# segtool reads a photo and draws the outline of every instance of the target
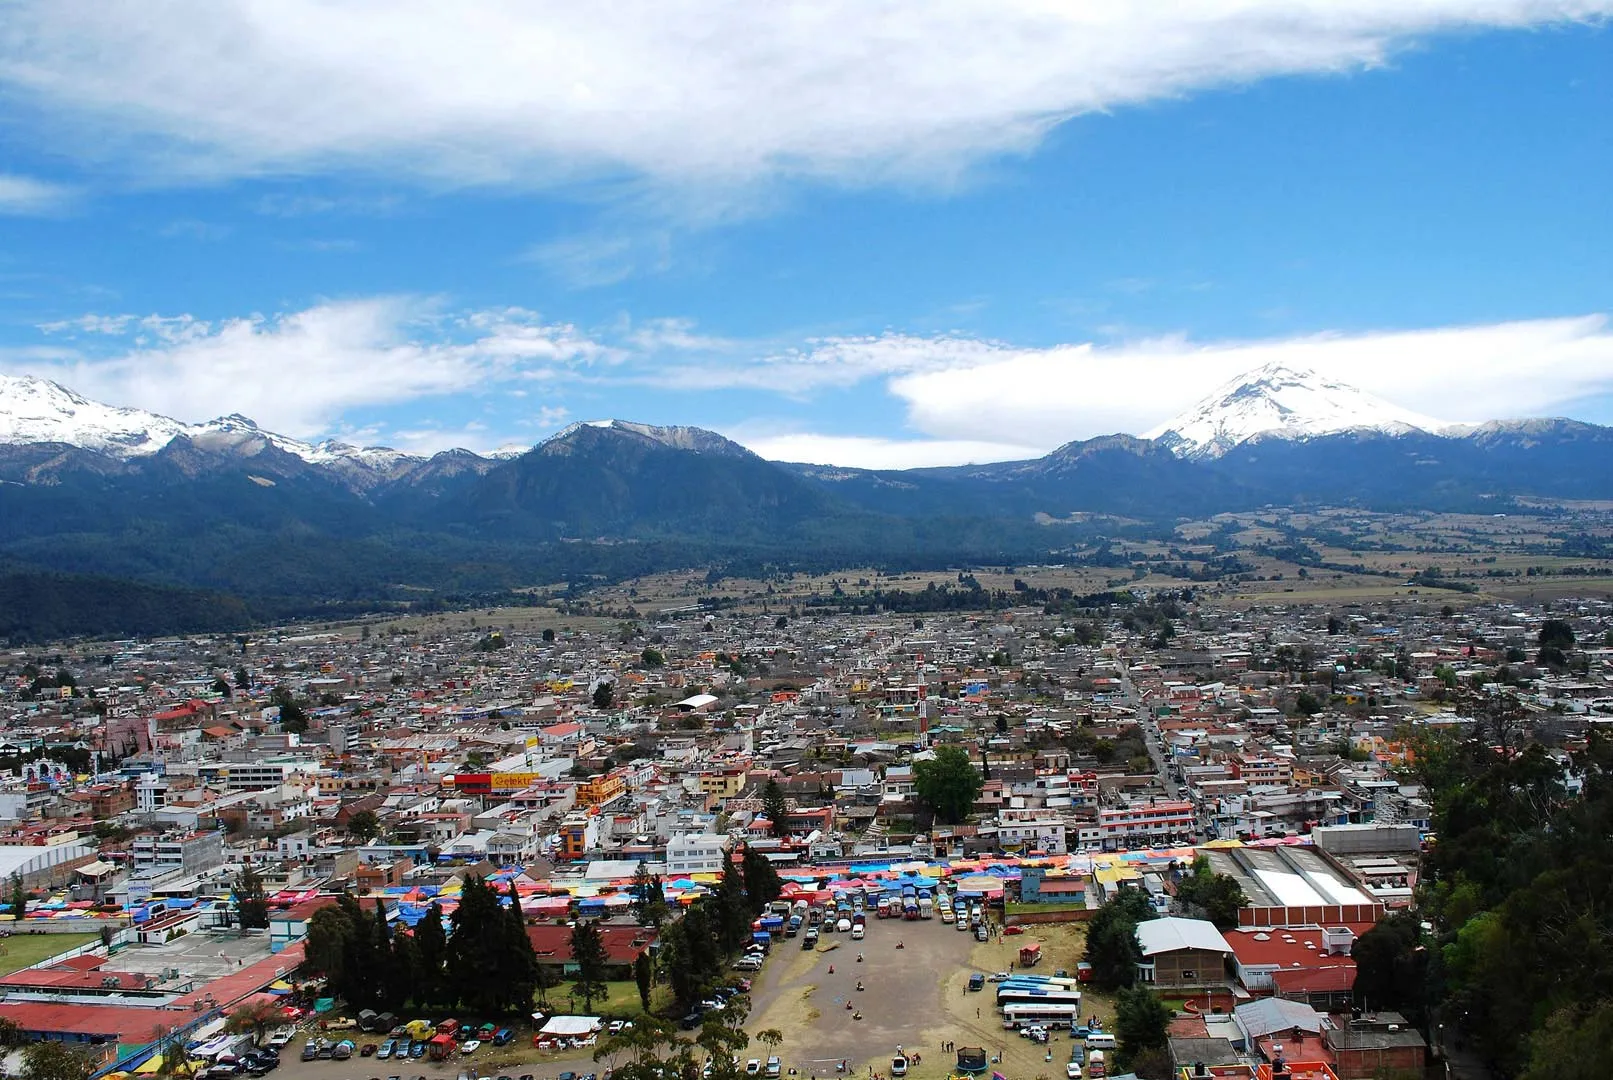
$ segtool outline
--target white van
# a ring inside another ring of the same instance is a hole
[[[855,924],[851,930],[851,939],[855,941],[863,940],[865,936],[865,932],[863,924]]]
[[[1086,1048],[1090,1051],[1114,1051],[1117,1047],[1117,1041],[1114,1034],[1107,1032],[1089,1032],[1085,1039]]]

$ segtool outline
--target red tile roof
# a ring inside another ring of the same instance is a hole
[[[599,931],[609,962],[613,964],[631,964],[655,939],[657,933],[653,929],[630,926],[600,925]],[[527,933],[540,962],[572,959],[569,927],[550,924],[527,925]]]

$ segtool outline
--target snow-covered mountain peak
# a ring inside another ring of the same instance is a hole
[[[560,430],[539,445],[563,444],[584,429],[602,429],[650,441],[672,449],[729,456],[750,456],[751,452],[717,433],[698,427],[681,425],[659,426],[617,419],[578,421]]]
[[[1445,422],[1409,411],[1359,389],[1309,371],[1274,363],[1247,373],[1217,388],[1192,408],[1145,434],[1145,438],[1161,440],[1180,457],[1214,458],[1249,440],[1270,438],[1302,439],[1361,430],[1400,434],[1416,431],[1437,433],[1449,426]]]
[[[262,429],[249,417],[236,413],[192,425],[159,414],[94,402],[54,382],[36,377],[0,375],[0,445],[65,444],[126,460],[154,455],[181,436],[205,451],[251,457],[272,447],[314,465],[388,473],[421,459],[384,447],[357,447],[332,440],[314,444]]]
[[[185,424],[167,417],[135,409],[109,406],[87,399],[53,381],[31,376],[0,376],[0,444],[56,443],[76,446],[123,458],[153,455],[186,429]]]

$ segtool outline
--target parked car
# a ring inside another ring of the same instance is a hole
[[[772,1080],[777,1080],[781,1076],[782,1070],[781,1059],[777,1056],[769,1056],[766,1061],[764,1067],[764,1075]]]
[[[360,1053],[360,1057],[370,1057],[376,1055],[378,1048],[378,1044],[371,1042],[367,1042],[361,1046]]]
[[[1007,981],[1011,976],[1010,972],[1006,971],[999,971],[994,973],[990,976],[989,981],[996,983]]]
[[[312,1041],[306,1042],[301,1052],[300,1059],[305,1062],[314,1061],[317,1057],[317,1045]]]
[[[386,1060],[391,1058],[395,1052],[396,1044],[395,1040],[389,1039],[381,1043],[375,1055],[377,1060]]]
[[[1066,1076],[1067,1080],[1082,1080],[1082,1072],[1080,1063],[1072,1060],[1066,1064]]]
[[[756,1058],[752,1058],[747,1061],[745,1068],[746,1075],[751,1076],[755,1076],[759,1075],[762,1069],[762,1062]]]
[[[460,1044],[460,1054],[467,1055],[473,1054],[480,1047],[481,1043],[479,1039],[470,1039]]]
[[[974,973],[969,976],[967,989],[972,992],[978,992],[983,990],[985,985],[985,977],[979,973]]]

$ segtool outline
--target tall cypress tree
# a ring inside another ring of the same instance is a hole
[[[572,960],[578,967],[573,994],[583,999],[583,1011],[591,1011],[594,999],[605,997],[608,991],[605,981],[605,969],[608,957],[597,927],[592,921],[578,920],[571,935]]]
[[[444,967],[447,950],[447,937],[442,924],[442,912],[440,904],[434,901],[414,930],[416,983],[415,1000],[424,1005],[440,1005],[451,1007],[458,1002],[447,997],[444,984]]]
[[[505,978],[507,993],[507,1011],[523,1013],[530,1012],[538,981],[538,961],[527,930],[516,887],[512,880],[508,893],[509,905],[505,915],[505,930],[507,942],[505,952],[508,969]]]

